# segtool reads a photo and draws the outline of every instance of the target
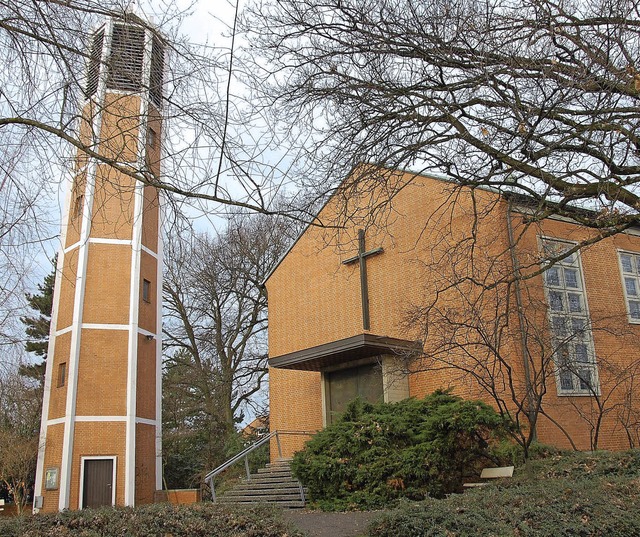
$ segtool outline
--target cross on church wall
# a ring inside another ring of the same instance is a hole
[[[349,265],[347,264],[359,263],[360,275],[361,298],[362,304],[363,330],[370,330],[369,300],[368,295],[368,288],[366,264],[366,258],[383,252],[383,248],[381,247],[366,251],[365,242],[365,233],[363,229],[358,230],[358,254],[343,261],[342,264]]]

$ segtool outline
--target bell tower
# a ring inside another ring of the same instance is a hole
[[[94,32],[90,47],[78,139],[89,149],[77,153],[62,222],[62,247],[59,253],[46,375],[33,511],[51,511],[108,505],[133,505],[153,502],[156,491],[161,489],[161,305],[162,248],[160,234],[161,207],[159,191],[149,184],[160,175],[161,114],[165,45],[162,37],[140,18],[130,14],[122,20],[110,20]],[[132,176],[135,170],[151,180],[143,183]]]

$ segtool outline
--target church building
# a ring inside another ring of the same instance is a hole
[[[485,188],[471,188],[440,177],[361,166],[355,168],[265,280],[269,303],[270,430],[296,432],[280,437],[284,456],[299,450],[310,435],[334,421],[352,399],[392,402],[409,397],[422,397],[438,389],[450,389],[460,397],[482,399],[518,422],[524,435],[532,434],[538,441],[562,447],[624,449],[637,444],[640,419],[640,228],[614,234],[580,225],[581,217],[594,215],[576,208],[575,218],[547,215],[532,198]]]

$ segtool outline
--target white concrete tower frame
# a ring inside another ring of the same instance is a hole
[[[79,242],[65,248],[73,201],[74,177],[70,177],[61,228],[62,245],[57,264],[53,314],[51,324],[43,403],[43,417],[41,425],[34,496],[34,511],[38,512],[37,501],[42,495],[47,433],[48,426],[64,424],[58,507],[60,510],[72,508],[70,501],[75,422],[125,422],[125,479],[124,502],[127,506],[135,505],[135,462],[136,422],[155,426],[155,451],[156,489],[161,489],[161,355],[162,241],[162,199],[159,192],[157,252],[153,252],[142,245],[142,234],[144,199],[144,184],[137,182],[134,189],[134,209],[131,240],[122,240],[90,237],[94,203],[98,162],[90,157],[86,166],[86,180]],[[126,416],[76,416],[76,410],[81,337],[83,329],[128,330],[128,360]],[[90,243],[131,245],[131,265],[128,324],[82,324],[87,275],[88,252]],[[139,333],[155,338],[156,382],[155,421],[136,417],[136,394],[138,337]],[[53,374],[54,351],[57,337],[71,331],[71,342],[68,363],[68,385],[64,418],[48,420]],[[155,334],[138,327],[139,309],[141,254],[143,249],[157,261],[157,301]],[[142,81],[146,82],[139,93],[140,104],[136,163],[140,170],[145,165],[150,89],[151,59],[154,36],[152,31],[145,27]],[[77,248],[78,258],[72,320],[71,326],[58,330],[58,318],[60,299],[60,287],[65,256]],[[89,97],[84,107],[91,98],[102,104],[92,119],[92,133],[99,133],[92,141],[92,149],[97,150],[102,122],[102,111],[108,91],[107,84],[107,69],[101,67],[95,97]],[[114,21],[110,19],[93,33],[104,31],[100,64],[106,66],[111,53]]]

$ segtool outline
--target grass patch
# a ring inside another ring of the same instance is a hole
[[[302,533],[293,530],[283,521],[278,510],[263,506],[248,508],[240,508],[208,503],[203,503],[190,506],[174,506],[167,504],[158,504],[134,508],[113,508],[91,509],[33,516],[24,516],[0,521],[0,536],[7,537],[186,537],[303,537]]]
[[[531,461],[517,470],[513,479],[439,500],[431,499],[410,504],[405,503],[374,521],[367,532],[370,537],[449,537],[503,536],[534,537],[594,536],[617,537],[640,535],[640,450],[621,453],[555,453],[544,459]]]

